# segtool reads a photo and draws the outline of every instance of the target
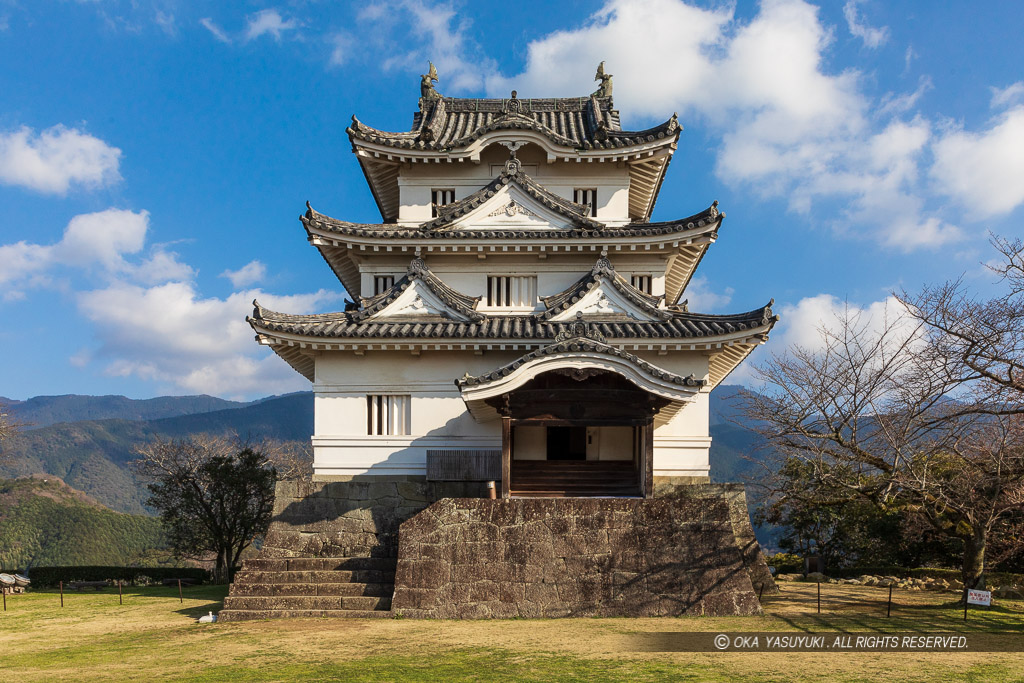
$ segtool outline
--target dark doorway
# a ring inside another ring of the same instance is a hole
[[[587,428],[583,426],[553,426],[547,428],[547,440],[546,452],[548,460],[586,460],[587,442]]]

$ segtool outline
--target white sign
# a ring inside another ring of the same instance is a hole
[[[967,603],[986,606],[991,606],[991,591],[986,591],[969,589],[968,592]]]

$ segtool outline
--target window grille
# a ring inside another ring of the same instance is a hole
[[[452,203],[456,200],[454,196],[455,192],[454,189],[431,189],[432,217],[436,218],[438,215],[438,208]]]
[[[646,294],[650,295],[652,292],[652,275],[633,275],[631,278],[631,284],[637,289]]]
[[[597,212],[597,189],[578,189],[574,189],[574,197],[573,201],[576,203],[585,205],[590,207],[589,215],[592,217],[596,216]]]
[[[533,308],[536,300],[536,276],[487,276],[487,306],[498,308]]]
[[[367,395],[367,435],[408,435],[411,417],[410,412],[410,395]]]
[[[378,295],[388,290],[394,285],[395,277],[392,275],[378,275],[374,277],[374,295]]]

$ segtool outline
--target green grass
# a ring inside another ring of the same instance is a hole
[[[220,607],[226,587],[204,586],[184,589],[184,603],[179,603],[176,587],[126,589],[120,606],[116,589],[66,593],[63,610],[56,590],[8,597],[8,611],[0,614],[0,680],[91,680],[270,681],[331,679],[349,681],[666,681],[917,681],[938,683],[1024,680],[1024,654],[923,653],[686,653],[638,652],[624,646],[624,635],[671,631],[956,631],[1009,633],[1019,636],[1024,651],[1024,603],[1007,601],[989,610],[973,610],[966,625],[954,594],[896,591],[893,618],[885,618],[885,590],[828,585],[823,587],[823,614],[817,615],[813,585],[783,585],[783,594],[766,600],[765,616],[717,618],[520,620],[469,622],[404,619],[358,620],[297,620],[199,625],[193,620]]]

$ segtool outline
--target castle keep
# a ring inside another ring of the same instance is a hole
[[[684,219],[649,221],[682,129],[675,117],[644,131],[623,131],[613,104],[611,78],[601,65],[598,90],[589,96],[552,99],[447,98],[435,90],[436,70],[424,75],[411,131],[394,133],[375,129],[354,118],[347,132],[383,219],[377,224],[349,223],[308,208],[301,221],[309,238],[352,299],[343,312],[295,316],[256,305],[249,321],[260,341],[312,382],[315,398],[313,481],[279,483],[274,517],[261,558],[246,561],[225,606],[226,619],[298,615],[382,615],[392,609],[413,616],[460,617],[661,614],[747,614],[759,610],[754,590],[770,582],[750,529],[741,488],[709,485],[709,394],[766,337],[776,320],[769,306],[730,316],[689,311],[684,291],[724,222],[716,202]]]

